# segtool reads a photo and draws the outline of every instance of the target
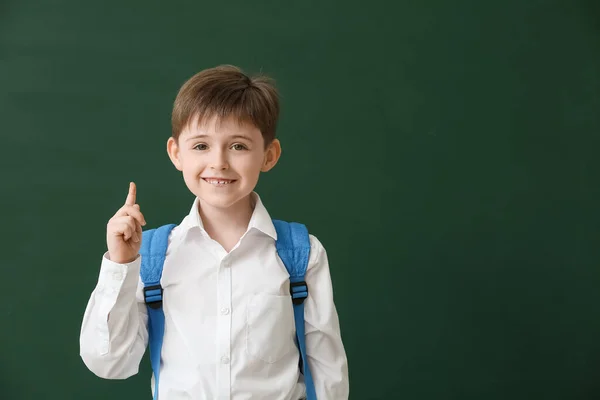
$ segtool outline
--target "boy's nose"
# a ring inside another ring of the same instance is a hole
[[[229,167],[227,159],[224,153],[219,151],[215,151],[213,155],[212,160],[211,158],[210,168],[214,170],[223,170],[228,168]]]

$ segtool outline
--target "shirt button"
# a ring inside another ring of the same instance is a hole
[[[221,362],[224,364],[229,364],[230,360],[228,357],[224,356],[221,358]]]
[[[228,313],[230,312],[229,308],[222,308],[221,310],[221,314],[224,315],[230,314]]]

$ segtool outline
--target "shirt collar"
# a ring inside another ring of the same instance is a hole
[[[254,209],[248,225],[247,231],[255,229],[277,240],[277,234],[271,218],[260,197],[257,192],[252,192],[251,197],[254,205]],[[183,234],[194,228],[199,228],[202,232],[206,234],[202,220],[199,214],[199,200],[196,196],[189,213],[182,221],[180,225],[180,228]]]

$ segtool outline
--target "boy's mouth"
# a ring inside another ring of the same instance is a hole
[[[228,185],[236,181],[236,180],[229,179],[213,178],[202,178],[204,181],[212,185],[217,186],[223,186]]]

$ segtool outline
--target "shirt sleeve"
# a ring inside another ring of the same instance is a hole
[[[333,290],[328,260],[325,249],[316,237],[310,234],[311,254],[305,279],[308,287],[309,295],[305,301],[305,322],[307,359],[314,381],[317,398],[335,400],[347,400],[349,396],[349,383],[347,359],[341,336],[339,321],[334,301]]]
[[[87,368],[98,376],[107,379],[125,379],[137,373],[148,342],[146,306],[143,301],[143,288],[139,277],[140,263],[140,256],[133,262],[126,264],[120,264],[110,261],[106,252],[102,259],[98,282],[89,299],[83,318],[80,334],[80,355]]]

